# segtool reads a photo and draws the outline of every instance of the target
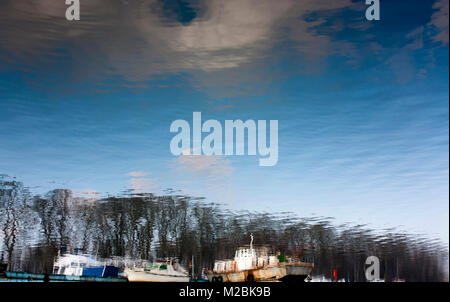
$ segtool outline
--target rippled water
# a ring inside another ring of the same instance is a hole
[[[61,246],[82,247],[94,255],[148,258],[171,255],[189,259],[193,253],[205,267],[215,259],[231,257],[236,247],[247,243],[252,232],[256,242],[293,256],[305,247],[304,257],[314,258],[317,274],[329,275],[336,266],[341,277],[361,280],[364,259],[375,252],[384,260],[386,275],[425,280],[441,278],[440,266],[448,257],[449,112],[448,103],[448,0],[416,2],[383,1],[380,21],[367,21],[364,1],[337,0],[333,1],[258,0],[209,1],[197,0],[81,1],[81,21],[66,21],[64,1],[42,0],[3,0],[0,4],[0,165],[2,201],[2,219],[17,212],[23,221],[17,229],[13,259],[17,269],[47,270],[55,253]],[[272,167],[259,166],[260,154],[236,156],[172,155],[170,123],[181,118],[193,126],[193,112],[202,112],[202,122],[212,118],[224,126],[225,120],[278,121],[278,162]],[[9,256],[7,244],[2,242],[3,262]]]
[[[439,240],[395,229],[375,230],[363,225],[346,224],[336,225],[332,217],[301,217],[289,212],[275,213],[231,211],[220,205],[210,203],[185,195],[124,194],[101,199],[86,199],[74,197],[70,190],[55,190],[44,196],[32,196],[17,182],[2,181],[1,191],[3,204],[10,213],[15,213],[20,231],[14,235],[17,242],[11,257],[12,270],[43,273],[51,273],[53,261],[59,250],[73,253],[77,248],[121,267],[127,263],[137,263],[138,259],[153,260],[157,258],[176,257],[186,267],[194,256],[198,274],[204,268],[212,267],[215,260],[232,258],[237,247],[249,246],[251,235],[254,239],[254,246],[266,246],[271,255],[284,255],[294,260],[315,263],[313,275],[331,276],[332,270],[337,269],[339,277],[351,281],[364,281],[364,260],[371,255],[376,255],[381,259],[383,276],[386,280],[403,279],[409,281],[436,281],[445,278],[443,267],[448,251],[445,245]]]

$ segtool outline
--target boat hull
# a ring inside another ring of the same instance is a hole
[[[168,275],[164,274],[158,274],[156,273],[143,271],[125,270],[125,273],[128,279],[128,281],[133,282],[189,282],[189,276]]]
[[[18,281],[23,280],[32,280],[46,282],[127,282],[127,279],[123,278],[106,277],[86,276],[76,276],[60,275],[52,274],[48,275],[42,274],[37,274],[18,272],[10,272],[5,272],[6,276],[9,280],[14,280]]]
[[[285,263],[274,266],[270,266],[261,268],[239,271],[216,273],[207,274],[209,282],[235,282],[258,281],[280,281],[303,280],[312,270],[314,266],[312,263],[305,263],[302,262],[298,263]]]

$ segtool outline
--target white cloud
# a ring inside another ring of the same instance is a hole
[[[150,173],[142,171],[131,171],[133,172],[129,172],[128,175],[129,176],[136,177],[140,177],[147,176],[149,173],[150,175]]]
[[[132,190],[136,193],[153,193],[157,192],[161,189],[159,185],[154,179],[144,178],[131,178],[129,181]]]
[[[159,1],[146,1],[126,4],[120,1],[106,5],[100,0],[90,1],[82,4],[82,21],[78,23],[68,22],[63,18],[66,7],[63,2],[44,0],[39,2],[29,1],[8,1],[4,10],[0,11],[0,25],[7,24],[9,26],[0,26],[0,36],[1,46],[19,55],[40,55],[59,45],[61,41],[85,44],[101,58],[96,64],[105,64],[103,71],[122,75],[131,80],[145,80],[152,76],[169,72],[177,73],[181,71],[199,70],[206,71],[231,69],[256,60],[265,58],[277,43],[284,39],[290,39],[296,42],[300,51],[314,54],[331,42],[326,36],[317,34],[313,29],[317,22],[308,22],[304,20],[306,14],[317,11],[338,9],[352,5],[351,0],[337,0],[332,2],[283,0],[213,0],[201,2],[202,14],[188,24],[166,21]],[[84,56],[74,54],[70,54],[72,59],[85,60]],[[111,16],[120,15],[119,22]],[[288,28],[288,34],[283,34],[283,29]],[[73,64],[82,67],[87,64]],[[109,35],[114,31],[114,39]]]
[[[180,182],[184,191],[193,196],[202,196],[219,203],[231,205],[236,198],[232,180],[234,169],[231,161],[224,156],[192,155],[184,155],[177,157],[174,161],[174,173],[180,177]]]
[[[142,1],[130,2],[116,1],[107,5],[103,1],[93,0],[82,4],[82,21],[77,23],[67,22],[63,16],[66,7],[63,1],[42,0],[38,1],[21,1],[5,0],[0,15],[0,47],[10,54],[2,63],[12,62],[30,69],[28,65],[43,61],[35,59],[45,57],[51,64],[51,55],[62,56],[54,50],[65,44],[75,46],[67,49],[67,55],[72,61],[70,73],[75,77],[98,76],[102,78],[119,75],[124,78],[123,86],[144,87],[153,83],[147,81],[160,75],[187,73],[193,87],[211,92],[215,97],[254,93],[262,93],[278,75],[276,69],[267,72],[267,66],[282,58],[287,46],[294,51],[293,72],[321,73],[327,63],[326,57],[336,55],[348,58],[348,63],[356,65],[363,56],[361,46],[357,41],[337,39],[334,34],[346,28],[368,34],[369,23],[358,20],[333,18],[343,10],[365,10],[364,2],[345,0],[326,1],[308,0],[301,1],[291,0],[198,0],[199,15],[189,23],[183,24],[166,16],[160,1]],[[448,44],[448,0],[440,0],[433,5],[436,10],[431,17],[430,26],[437,30],[433,39]],[[383,48],[371,37],[369,45],[376,45],[381,59]],[[413,47],[420,47],[421,40],[417,39]]]
[[[182,169],[195,174],[200,175],[211,177],[226,177],[231,176],[234,170],[229,159],[227,159],[223,156],[192,155],[181,155],[176,160],[178,169]]]

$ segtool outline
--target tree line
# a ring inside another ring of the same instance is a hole
[[[231,259],[237,247],[249,244],[251,233],[254,237],[254,244],[268,246],[275,253],[306,261],[313,261],[315,266],[312,274],[330,278],[335,269],[339,277],[349,281],[365,281],[365,259],[372,254],[380,258],[381,264],[381,276],[389,282],[399,278],[408,281],[448,281],[448,249],[441,241],[424,236],[402,232],[395,229],[373,230],[364,225],[336,225],[331,217],[300,217],[292,213],[233,212],[218,204],[208,202],[204,199],[183,195],[171,190],[164,195],[124,193],[120,195],[101,198],[90,198],[76,197],[69,189],[56,189],[41,195],[34,195],[19,181],[2,176],[0,180],[0,225],[1,229],[0,262],[7,263],[9,270],[51,274],[53,261],[58,252],[79,249],[102,258],[120,257],[153,261],[157,258],[177,257],[183,265],[188,266],[193,256],[195,273],[199,275],[203,268],[212,268],[215,259]]]

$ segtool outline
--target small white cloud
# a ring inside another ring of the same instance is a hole
[[[140,177],[147,176],[149,173],[150,175],[150,173],[142,171],[131,171],[133,172],[129,172],[128,175],[129,176],[136,177]]]
[[[208,176],[229,176],[233,173],[234,169],[231,165],[231,161],[225,158],[225,156],[219,156],[197,155],[182,155],[177,158],[177,163],[179,164],[178,168],[187,170],[191,172]]]
[[[160,186],[159,185],[154,179],[144,178],[131,178],[129,182],[132,190],[137,193],[154,193],[160,190]]]

